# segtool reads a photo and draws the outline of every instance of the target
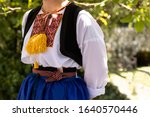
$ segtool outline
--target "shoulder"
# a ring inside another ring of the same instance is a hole
[[[24,25],[26,23],[27,19],[28,16],[32,9],[31,9],[27,11],[26,11],[23,16],[22,21],[22,25]]]
[[[28,14],[34,9],[30,9],[28,10],[23,14]]]
[[[89,37],[90,40],[90,37],[93,41],[94,40],[93,38],[97,39],[98,38],[104,38],[104,35],[102,30],[100,26],[94,18],[89,12],[85,10],[81,10],[78,15],[77,22],[77,30],[79,30],[78,32],[80,33],[81,32],[85,34],[85,36],[86,34],[88,38],[86,39],[87,41]]]
[[[81,25],[83,25],[87,27],[92,27],[90,26],[98,25],[97,21],[94,19],[94,18],[89,12],[85,10],[81,10],[78,15],[77,19],[77,23]]]
[[[87,11],[83,9],[83,10],[80,11],[78,15],[78,17],[85,18],[93,18],[93,16]]]
[[[26,20],[29,14],[32,10],[32,9],[28,10],[24,13],[23,18],[23,20]]]
[[[41,6],[38,6],[38,7],[31,9],[25,12],[24,17],[23,15],[23,20],[25,17],[25,20],[28,16],[32,16],[31,17],[36,15],[40,13],[41,11]]]
[[[37,6],[39,7],[36,7],[26,11],[24,15],[26,15],[30,13],[31,12],[32,14],[32,12],[37,14],[37,12],[38,14],[41,9],[41,6]]]

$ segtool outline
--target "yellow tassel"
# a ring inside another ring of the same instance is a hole
[[[29,40],[26,46],[26,51],[30,54],[38,54],[46,51],[47,47],[47,38],[45,34],[36,34],[32,36]]]
[[[37,61],[35,61],[34,64],[34,69],[40,68],[39,67],[39,65]]]

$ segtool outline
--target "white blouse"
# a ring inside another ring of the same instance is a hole
[[[108,79],[107,73],[108,73],[107,63],[106,46],[105,48],[104,36],[102,31],[98,24],[95,20],[91,15],[91,14],[84,10],[83,10],[79,12],[77,19],[77,42],[81,51],[83,58],[83,66],[82,66],[84,70],[84,80],[86,83],[90,94],[90,98],[93,98],[97,96],[105,93],[105,87],[107,83]],[[33,64],[35,59],[38,63],[44,67],[48,67],[48,66],[60,68],[65,67],[75,67],[80,70],[81,66],[80,65],[70,58],[65,56],[61,54],[60,49],[60,42],[59,44],[61,26],[62,22],[60,24],[55,35],[54,40],[53,47],[48,47],[48,49],[45,53],[41,53],[36,55],[29,55],[27,51],[26,52],[25,47],[31,35],[33,27],[34,21],[33,23],[25,37],[24,40],[21,57],[21,61],[26,64]],[[22,24],[22,35],[24,32],[24,30],[28,14],[29,14],[30,10],[24,14]],[[60,13],[63,14],[65,10],[66,9],[63,9],[55,14]],[[43,12],[41,11],[38,13],[40,14]],[[51,22],[50,20],[49,25]]]

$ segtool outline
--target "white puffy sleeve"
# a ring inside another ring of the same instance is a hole
[[[108,77],[107,58],[106,49],[104,40],[104,36],[102,31],[100,27],[93,17],[87,12],[87,11],[83,10],[79,12],[77,20],[77,41],[83,57],[83,62],[84,76],[84,80],[86,83],[90,94],[90,98],[93,98],[97,96],[105,93],[105,87],[107,83]]]
[[[23,45],[21,55],[21,62],[25,63],[26,64],[32,64],[33,62],[33,60],[30,56],[25,50],[25,46],[27,42],[29,35],[30,37],[31,32],[31,31],[31,27],[28,32],[29,32],[30,32],[30,33],[27,33],[24,39],[23,40]],[[24,33],[26,22],[27,24],[27,19],[29,14],[32,9],[30,10],[28,10],[24,15],[22,21],[22,37],[24,37]]]

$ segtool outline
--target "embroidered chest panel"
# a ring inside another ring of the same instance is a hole
[[[42,14],[38,14],[35,19],[32,32],[31,35],[32,36],[36,34],[40,34],[43,33],[41,34],[45,33],[47,37],[47,47],[53,47],[54,39],[56,33],[58,28],[63,16],[63,14],[59,14],[52,16],[49,20],[48,18],[48,22],[47,19],[48,17]]]

